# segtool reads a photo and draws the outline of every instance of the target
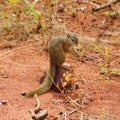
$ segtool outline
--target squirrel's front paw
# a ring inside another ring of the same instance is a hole
[[[70,64],[65,62],[65,63],[62,64],[62,67],[68,70],[72,67],[71,66]]]

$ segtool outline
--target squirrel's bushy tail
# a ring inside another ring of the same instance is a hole
[[[48,89],[49,91],[53,83],[55,77],[55,73],[56,69],[55,71],[56,68],[53,66],[51,66],[50,69],[49,69],[47,74],[44,80],[44,81],[41,86],[36,89],[31,91],[27,93],[23,93],[22,95],[28,97],[32,97],[36,94],[39,95],[44,93],[48,91]]]

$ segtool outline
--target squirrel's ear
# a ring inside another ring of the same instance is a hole
[[[67,37],[70,38],[70,33],[69,34],[68,32]]]

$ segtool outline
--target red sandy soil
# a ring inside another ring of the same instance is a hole
[[[36,88],[39,84],[39,80],[45,70],[47,70],[49,64],[48,57],[49,56],[44,53],[39,53],[39,49],[30,43],[27,44],[23,45],[22,45],[13,49],[7,54],[8,50],[3,50],[0,55],[1,56],[0,69],[0,96],[1,100],[3,100],[7,102],[8,103],[4,105],[0,105],[0,112],[1,120],[26,120],[30,119],[31,116],[28,110],[33,107],[36,103],[35,99],[33,98],[26,98],[21,96],[20,93],[31,90],[31,89]],[[85,109],[84,109],[80,111],[86,112],[92,115],[97,114],[102,114],[101,112],[107,111],[110,114],[115,114],[119,115],[120,113],[120,108],[119,104],[120,98],[120,87],[119,89],[120,83],[118,76],[113,78],[109,81],[97,81],[96,79],[99,75],[99,68],[93,65],[89,64],[82,63],[72,56],[67,56],[70,57],[66,60],[73,65],[73,67],[75,72],[82,76],[86,81],[88,85],[85,87],[80,86],[85,93],[89,95],[92,99],[92,101],[87,104]],[[62,111],[65,106],[64,102],[65,98],[61,93],[56,93],[52,90],[40,96],[39,97],[41,104],[41,106],[49,111],[49,115],[56,116]],[[76,117],[76,118],[80,116],[80,114],[73,113]]]
[[[0,105],[0,120],[28,120],[31,118],[31,114],[27,111],[35,106],[36,102],[34,98],[26,98],[20,95],[22,93],[34,89],[39,86],[39,81],[43,74],[49,67],[49,60],[48,53],[44,51],[41,52],[39,47],[35,46],[33,42],[25,42],[20,45],[15,47],[11,49],[6,49],[0,50],[0,100],[8,102],[4,105]],[[120,100],[120,76],[111,76],[109,80],[97,80],[101,76],[99,67],[97,65],[91,64],[91,59],[86,62],[82,62],[81,58],[77,58],[72,55],[68,55],[67,59],[66,61],[70,63],[78,77],[79,89],[83,91],[84,94],[90,96],[90,100],[86,101],[86,103],[82,109],[78,110],[67,116],[68,120],[76,120],[80,117],[81,113],[85,113],[91,115],[98,115],[98,116],[106,114],[116,115],[119,117],[116,120],[120,119],[120,104],[119,106]],[[104,16],[100,15],[100,11],[99,16],[93,15],[87,15],[85,20],[83,22],[84,16],[80,17],[80,15],[78,12],[75,18],[69,17],[67,23],[68,29],[76,32],[81,34],[82,31],[85,36],[85,34],[94,37],[98,36],[96,31],[100,31],[100,23],[104,20]],[[57,93],[51,90],[44,94],[39,96],[40,102],[43,108],[48,110],[48,114],[51,119],[50,115],[51,116],[58,116],[62,110],[63,112],[66,110],[70,111],[70,108],[76,108],[71,105],[71,103],[66,103],[66,99],[62,93]],[[111,61],[113,60],[113,66],[119,68],[120,68],[120,60],[119,56],[117,57],[113,57]],[[119,18],[114,20],[114,24],[112,28],[110,25],[110,30],[113,29],[118,30],[120,26]],[[116,53],[120,53],[120,46],[110,45],[110,51],[116,51]],[[112,40],[116,38],[115,36],[103,36],[104,39]],[[86,84],[79,78],[81,77],[85,79]],[[83,32],[82,26],[85,28]],[[94,53],[89,52],[90,55]],[[96,21],[93,23],[93,19]],[[84,24],[80,24],[81,21]],[[91,26],[95,24],[97,26]],[[71,26],[68,24],[71,23]],[[80,95],[77,96],[80,97]]]

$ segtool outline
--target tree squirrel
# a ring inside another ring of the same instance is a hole
[[[69,33],[65,36],[61,36],[53,38],[50,44],[49,50],[50,62],[50,66],[47,74],[44,80],[44,81],[41,86],[34,90],[27,93],[22,93],[23,96],[30,97],[34,96],[35,94],[39,95],[44,93],[48,91],[51,87],[54,81],[55,76],[56,72],[56,68],[57,66],[61,67],[65,61],[66,56],[66,52],[69,52],[75,55],[78,55],[74,48],[78,43],[78,38],[76,34],[71,32],[72,33]]]

